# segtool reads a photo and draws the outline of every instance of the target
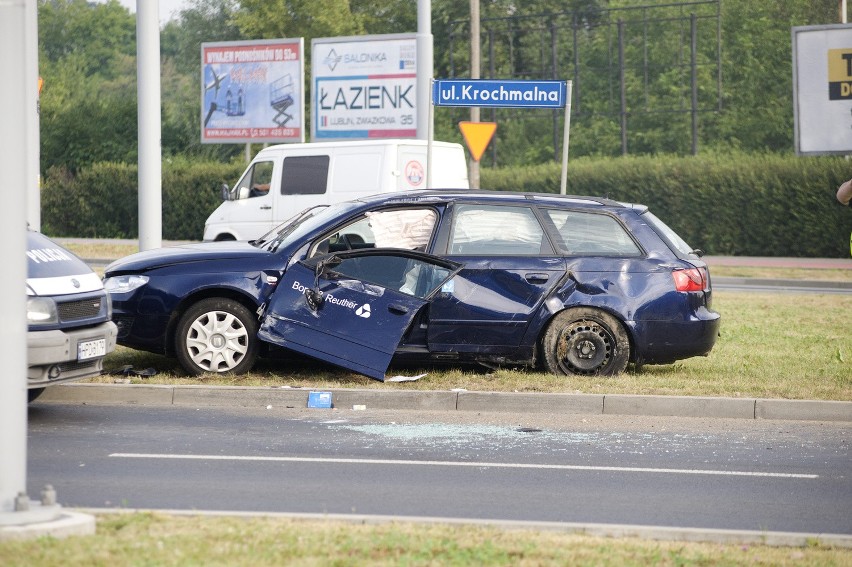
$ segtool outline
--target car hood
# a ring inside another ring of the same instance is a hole
[[[47,237],[34,231],[27,231],[27,294],[31,296],[39,296],[62,295],[96,291],[103,289],[100,279],[85,262],[69,251]]]
[[[208,242],[167,247],[135,253],[117,260],[108,265],[105,270],[105,276],[120,272],[141,272],[173,265],[192,263],[202,261],[243,259],[269,256],[270,252],[259,249],[244,241]]]

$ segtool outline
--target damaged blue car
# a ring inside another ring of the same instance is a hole
[[[617,375],[630,364],[660,364],[710,353],[719,333],[720,315],[712,309],[712,290],[707,266],[690,246],[644,206],[593,197],[503,192],[427,190],[390,194],[308,209],[259,239],[251,242],[205,242],[136,253],[115,262],[105,269],[105,286],[111,295],[119,345],[174,356],[189,374],[250,371],[258,358],[282,347],[382,380],[391,361],[470,363],[540,367],[558,375]]]

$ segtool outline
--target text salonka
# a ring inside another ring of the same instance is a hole
[[[504,102],[508,103],[517,102],[547,102],[554,103],[559,101],[560,91],[551,89],[540,89],[536,86],[532,89],[508,89],[501,85],[497,88],[475,88],[475,85],[470,84],[466,85],[451,85],[447,88],[440,88],[440,100],[457,100],[469,102]]]

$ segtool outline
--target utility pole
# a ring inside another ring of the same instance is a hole
[[[479,0],[470,0],[470,47],[471,56],[470,73],[470,79],[480,79],[481,56],[480,43],[480,5]],[[470,188],[475,189],[480,189],[480,174],[479,161],[471,159],[469,165],[469,178]],[[473,105],[470,109],[470,122],[480,122],[480,108]]]
[[[162,247],[162,171],[160,57],[158,2],[154,1],[137,0],[137,82],[138,104],[138,197],[139,249],[142,251]]]
[[[417,72],[417,94],[416,98],[417,110],[417,139],[428,140],[428,133],[431,129],[430,117],[431,101],[431,82],[434,74],[433,57],[433,39],[431,27],[431,0],[417,0],[417,27],[416,40],[417,56],[416,60]]]

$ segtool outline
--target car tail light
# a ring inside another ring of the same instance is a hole
[[[692,268],[690,269],[676,270],[672,272],[676,290],[682,292],[703,291],[708,288],[708,276],[705,268]]]

